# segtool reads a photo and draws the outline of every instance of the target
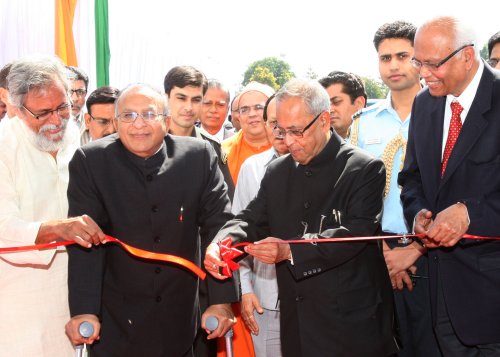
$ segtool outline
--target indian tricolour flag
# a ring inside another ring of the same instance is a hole
[[[90,80],[89,89],[92,90],[100,86],[109,85],[109,66],[110,60],[108,14],[108,0],[0,0],[0,67],[19,58],[36,54],[43,54],[48,55],[55,54],[61,58],[65,64],[79,67],[87,73]]]
[[[92,72],[88,76],[95,79],[96,87],[105,85],[109,85],[109,64],[110,60],[109,39],[108,16],[108,4],[107,0],[97,0],[93,1],[77,0],[55,0],[55,52],[67,65],[80,66]]]

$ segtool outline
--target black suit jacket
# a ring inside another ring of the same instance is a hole
[[[97,222],[104,232],[138,248],[177,255],[198,263],[200,246],[210,242],[224,223],[232,217],[226,187],[217,164],[218,158],[209,143],[189,137],[176,137],[167,135],[160,151],[146,160],[135,156],[126,149],[115,134],[94,142],[78,150],[69,165],[70,178],[68,190],[69,216],[87,214]],[[172,264],[134,258],[115,243],[87,249],[77,246],[68,247],[69,261],[69,300],[71,315],[96,314],[101,318],[101,338],[93,350],[95,356],[183,356],[191,347],[198,322],[198,278],[188,270]],[[210,303],[235,302],[237,297],[233,283],[221,282],[209,277]]]
[[[432,97],[426,89],[417,95],[412,110],[405,164],[399,176],[399,184],[403,186],[401,196],[407,221],[411,226],[417,213],[423,208],[431,210],[434,215],[458,201],[464,202],[467,207],[470,219],[469,234],[500,237],[500,73],[485,66],[476,95],[449,160],[444,177],[440,176],[444,113],[446,97]],[[466,345],[500,343],[500,242],[473,241],[463,239],[455,247],[429,250],[432,304],[435,312],[436,298],[436,281],[440,273],[448,312],[457,334]],[[437,271],[438,263],[441,272]]]
[[[376,242],[346,242],[348,243],[302,244],[291,245],[294,265],[288,261],[277,264],[277,275],[280,302],[282,351],[284,356],[338,356],[387,356],[396,351],[392,335],[393,309],[392,291],[382,254]],[[307,165],[296,165],[290,155],[276,159],[270,164],[262,181],[257,197],[218,234],[217,239],[230,235],[237,240],[255,241],[271,236],[287,239],[302,237],[305,230],[307,238],[314,236],[321,230],[322,237],[374,235],[379,227],[379,219],[382,206],[382,194],[385,184],[385,172],[382,162],[370,157],[359,149],[344,143],[335,132],[324,149]]]

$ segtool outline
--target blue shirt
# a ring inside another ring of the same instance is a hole
[[[392,106],[391,101],[390,92],[386,99],[365,109],[359,118],[358,131],[358,140],[357,145],[361,148],[367,151],[377,158],[381,158],[388,143],[400,134],[406,142],[408,138],[408,132],[410,119],[410,115],[402,122],[397,113]],[[386,232],[399,233],[408,233],[408,228],[405,222],[400,196],[401,189],[397,183],[398,173],[401,171],[404,159],[402,147],[399,147],[394,156],[392,163],[393,167],[388,194],[384,199],[384,208],[382,218],[382,230]]]

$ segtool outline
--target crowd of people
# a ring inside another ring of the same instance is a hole
[[[226,357],[223,337],[232,328],[235,357],[295,357],[326,356],[367,357],[500,356],[500,230],[495,223],[500,217],[500,32],[488,40],[488,60],[483,62],[473,30],[458,18],[443,16],[427,20],[420,28],[403,20],[384,24],[374,33],[373,44],[378,57],[380,78],[390,90],[386,98],[369,107],[363,81],[354,73],[334,71],[318,80],[292,79],[276,91],[268,85],[252,81],[232,98],[228,87],[191,66],[175,66],[165,74],[163,91],[139,82],[120,89],[105,85],[88,94],[89,77],[78,67],[65,66],[57,57],[27,57],[4,65],[0,73],[0,248],[38,247],[0,253],[0,349],[5,356],[71,356],[76,345],[89,344],[90,356]],[[198,265],[208,273],[204,281],[180,265],[135,256],[109,241],[109,235],[142,250],[179,256]],[[229,238],[233,244],[246,242],[239,269],[229,278],[220,242]],[[85,321],[93,327],[91,336],[81,336],[80,327]],[[65,241],[72,244],[45,249],[43,245]],[[343,242],[320,242],[329,238],[344,238]],[[209,317],[217,318],[217,327],[206,323]]]

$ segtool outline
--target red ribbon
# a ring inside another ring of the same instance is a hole
[[[426,236],[426,234],[405,234],[403,235],[371,236],[359,237],[349,237],[327,238],[302,239],[290,240],[285,240],[277,242],[262,242],[257,244],[275,243],[284,244],[302,244],[307,243],[312,244],[332,242],[340,242],[367,241],[400,238],[422,238]],[[222,274],[229,277],[232,277],[232,271],[239,269],[240,265],[233,261],[233,259],[243,254],[243,252],[236,248],[245,246],[254,243],[244,242],[233,245],[230,237],[227,237],[219,242],[219,244],[221,259],[227,264],[222,270]],[[467,239],[490,240],[500,240],[500,237],[488,237],[465,234],[463,238]]]
[[[222,274],[226,276],[231,277],[232,276],[232,272],[240,268],[240,265],[234,261],[235,258],[243,254],[243,252],[235,248],[238,246],[241,246],[249,244],[248,242],[238,244],[231,248],[232,242],[231,237],[227,237],[218,243],[219,245],[221,258],[226,264],[226,266],[222,268]]]
[[[106,242],[116,243],[120,245],[127,251],[134,256],[149,260],[157,260],[176,264],[186,268],[195,274],[201,279],[204,280],[206,276],[206,273],[196,265],[190,261],[180,257],[173,255],[161,253],[157,253],[137,248],[127,244],[114,237],[106,235]],[[22,251],[26,251],[48,249],[56,248],[60,246],[67,246],[76,243],[73,241],[63,241],[57,242],[25,246],[0,248],[0,254],[5,253],[10,253]]]

